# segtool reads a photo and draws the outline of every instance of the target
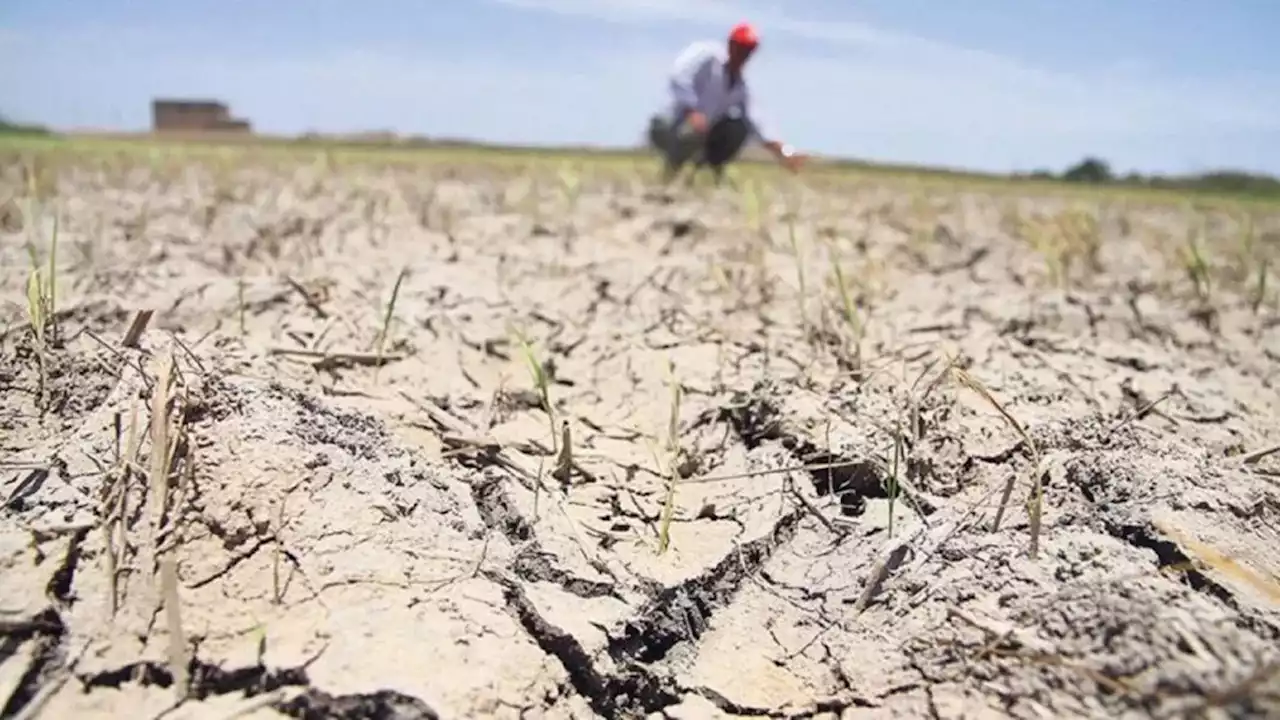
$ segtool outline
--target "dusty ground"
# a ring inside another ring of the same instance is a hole
[[[6,164],[2,286],[7,324],[1,357],[0,694],[4,717],[341,718],[834,717],[1278,717],[1280,702],[1280,456],[1263,452],[1280,442],[1280,321],[1273,281],[1259,293],[1260,261],[1280,259],[1280,216],[1199,211],[1120,200],[1033,198],[962,189],[920,191],[831,178],[764,190],[757,219],[748,193],[683,191],[661,198],[622,173],[567,177],[478,166],[331,167],[314,160],[149,160],[143,157],[49,160],[35,179],[60,210],[53,316],[35,334],[27,312],[28,238],[47,254],[55,204],[33,209],[18,164]],[[548,416],[518,337],[524,334],[547,379]],[[383,316],[403,268],[381,367],[376,367]],[[156,311],[134,347],[126,336],[139,311]],[[1187,252],[1187,228],[1204,219],[1199,255]],[[1044,492],[1032,556],[1035,477]],[[1025,437],[982,396],[984,388],[1025,431]]]

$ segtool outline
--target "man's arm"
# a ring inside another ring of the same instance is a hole
[[[761,143],[774,155],[775,159],[784,164],[790,166],[798,164],[798,157],[794,149],[789,145],[781,141],[773,140],[766,140]]]
[[[750,128],[751,137],[755,139],[771,153],[777,161],[793,170],[798,168],[801,160],[792,147],[778,139],[773,134],[772,128],[766,123],[762,122],[755,112],[748,112],[746,117]]]

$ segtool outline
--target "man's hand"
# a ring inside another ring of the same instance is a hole
[[[793,148],[778,141],[772,141],[765,144],[779,162],[792,173],[798,172],[803,166],[808,156],[796,152]]]
[[[794,153],[784,156],[780,159],[783,166],[793,173],[798,172],[804,165],[808,158],[805,154]]]
[[[701,112],[695,110],[688,113],[686,120],[692,130],[699,135],[705,135],[708,129],[708,122],[706,116]]]

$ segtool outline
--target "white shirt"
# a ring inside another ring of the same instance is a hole
[[[670,73],[668,86],[671,98],[670,116],[674,121],[682,108],[695,109],[706,116],[709,125],[724,117],[739,114],[747,120],[751,132],[760,142],[768,139],[754,113],[749,112],[750,94],[745,78],[740,75],[738,84],[729,88],[729,77],[725,65],[728,55],[727,48],[723,42],[700,41],[692,44],[679,54]]]

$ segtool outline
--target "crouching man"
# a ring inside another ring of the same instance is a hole
[[[677,57],[669,79],[670,108],[650,119],[649,143],[664,159],[664,182],[670,182],[688,161],[693,160],[696,167],[710,166],[718,182],[722,179],[725,166],[735,158],[749,138],[757,139],[786,167],[794,173],[800,168],[804,158],[783,142],[766,134],[757,119],[749,113],[750,95],[743,74],[743,68],[760,43],[755,31],[749,24],[740,24],[731,31],[727,45],[712,41],[701,41],[691,44]]]

